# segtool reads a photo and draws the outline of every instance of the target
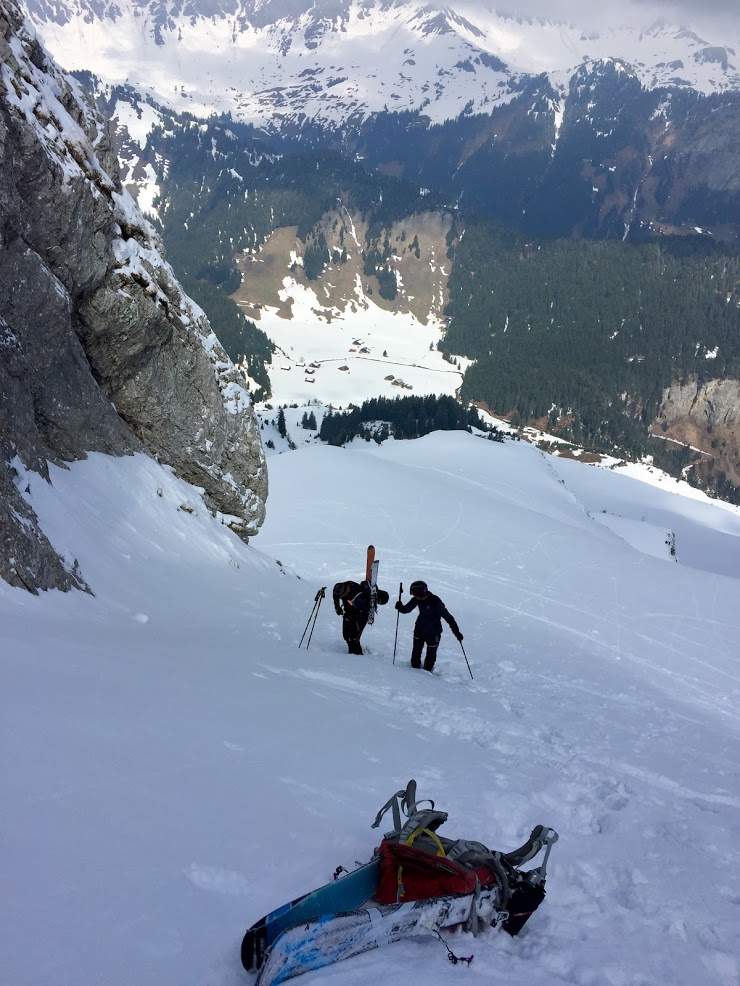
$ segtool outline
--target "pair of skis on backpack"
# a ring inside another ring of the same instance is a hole
[[[557,841],[557,833],[539,824],[522,847],[508,854],[494,852],[478,842],[440,838],[436,830],[447,818],[446,813],[419,807],[416,802],[416,784],[412,779],[404,790],[398,791],[379,812],[373,827],[377,827],[385,813],[392,809],[394,826],[369,862],[327,884],[270,912],[246,932],[240,952],[245,970],[258,973],[255,986],[274,986],[304,973],[403,939],[437,934],[442,929],[460,927],[475,934],[500,924],[512,935],[517,934],[545,896],[546,865],[552,845]],[[520,868],[544,849],[545,855],[539,867],[525,872]]]
[[[379,566],[379,561],[375,556],[375,549],[373,545],[369,545],[367,549],[366,570],[365,578],[370,587],[370,606],[368,616],[368,623],[373,625],[378,606],[378,589],[377,582]]]

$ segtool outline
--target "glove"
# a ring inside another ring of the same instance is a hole
[[[398,600],[397,600],[394,605],[396,610],[399,611],[402,609],[402,603]]]
[[[458,641],[461,642],[464,640],[463,635],[459,630],[455,635]]]
[[[340,607],[339,606],[335,606],[335,609],[336,615],[341,616],[342,616],[342,611]]]

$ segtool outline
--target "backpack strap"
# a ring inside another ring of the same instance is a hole
[[[446,854],[441,840],[437,834],[429,829],[425,828],[417,828],[405,841],[404,845],[411,846],[417,837],[422,833],[431,838],[433,842],[438,846],[436,856],[444,858]]]
[[[473,868],[477,865],[476,858],[486,859],[492,855],[492,851],[483,844],[476,841],[462,839],[458,839],[448,844],[446,853],[447,858],[460,861],[463,865],[472,865]],[[471,864],[467,861],[473,861]]]
[[[544,848],[546,853],[538,870],[541,874],[541,881],[545,878],[547,861],[553,844],[558,840],[558,833],[551,828],[539,824],[533,829],[527,842],[518,849],[502,855],[502,859],[511,866],[517,868],[532,859]]]
[[[406,844],[410,844],[409,840],[415,839],[420,830],[431,835],[438,846],[442,845],[441,841],[435,832],[448,818],[447,813],[430,808],[418,810],[410,816],[397,835],[398,841]]]
[[[382,819],[388,810],[392,810],[394,826],[393,832],[399,835],[402,829],[401,812],[408,818],[417,812],[416,797],[416,781],[411,779],[404,790],[397,791],[379,811],[371,827],[378,828]],[[430,802],[433,808],[434,803]]]

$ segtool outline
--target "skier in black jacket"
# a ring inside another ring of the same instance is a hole
[[[454,635],[460,642],[464,639],[455,620],[448,611],[440,598],[429,592],[427,585],[424,581],[419,580],[412,583],[409,590],[412,598],[406,603],[396,602],[394,608],[405,615],[418,606],[419,612],[414,629],[411,664],[415,668],[420,668],[422,651],[426,643],[426,653],[423,666],[425,670],[432,672],[436,659],[437,652],[442,632],[442,618],[447,622]]]
[[[333,597],[335,612],[342,617],[342,631],[343,637],[348,646],[348,653],[362,655],[363,651],[359,640],[367,624],[371,603],[371,585],[366,581],[359,583],[350,580],[336,583],[333,590]],[[390,598],[386,591],[378,589],[376,598],[379,605],[385,605]]]

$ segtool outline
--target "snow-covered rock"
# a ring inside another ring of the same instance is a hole
[[[264,456],[245,380],[226,356],[202,311],[184,294],[162,254],[160,239],[122,186],[104,122],[88,103],[79,84],[56,68],[12,1],[4,0],[0,7],[0,422],[0,460],[3,464],[0,554],[0,575],[29,588],[82,584],[59,564],[22,501],[24,467],[47,474],[47,463],[83,458],[89,450],[124,454],[143,448],[205,491],[206,502],[243,536],[255,532],[263,519],[267,484]]]

